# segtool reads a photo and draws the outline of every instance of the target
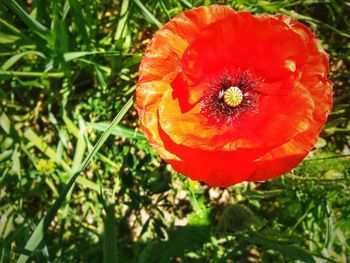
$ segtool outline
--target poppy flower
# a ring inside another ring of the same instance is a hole
[[[151,144],[161,157],[177,171],[195,180],[205,182],[211,186],[227,187],[243,181],[260,181],[275,177],[289,171],[304,159],[316,142],[332,105],[332,82],[326,78],[329,72],[327,56],[308,27],[287,16],[281,15],[253,15],[247,12],[237,12],[225,6],[213,5],[206,7],[199,7],[177,15],[155,34],[147,47],[139,69],[139,78],[136,91],[136,105],[142,130]]]

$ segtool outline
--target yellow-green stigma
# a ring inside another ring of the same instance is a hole
[[[229,87],[224,93],[224,101],[228,106],[233,107],[240,105],[243,99],[243,94],[241,90],[238,87],[234,86]]]

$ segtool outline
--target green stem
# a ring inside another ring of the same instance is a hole
[[[62,78],[64,77],[64,73],[62,72],[47,72],[49,73],[43,72],[30,72],[12,71],[0,71],[0,76],[8,76],[27,77],[41,77],[58,78]]]
[[[345,182],[348,180],[345,178],[328,178],[310,177],[303,177],[290,174],[284,176],[286,177],[286,178],[294,180],[305,181],[316,181],[320,183],[325,182]]]

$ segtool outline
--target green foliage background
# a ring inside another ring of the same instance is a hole
[[[350,164],[349,160],[350,146],[350,2],[338,0],[277,1],[139,0],[105,1],[51,0],[0,0],[0,262],[116,262],[350,262]],[[138,65],[146,45],[155,31],[175,15],[194,6],[207,5],[213,3],[227,4],[237,10],[257,13],[286,14],[298,19],[312,28],[331,57],[331,78],[334,83],[334,109],[316,147],[299,167],[280,178],[265,182],[236,185],[228,189],[209,188],[177,174],[157,156],[138,129],[137,116],[130,99],[135,89]],[[119,112],[111,127],[108,125]],[[101,141],[97,140],[106,129]]]

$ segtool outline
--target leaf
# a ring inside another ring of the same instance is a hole
[[[267,239],[263,237],[256,235],[251,236],[253,237],[242,238],[242,241],[246,241],[249,244],[253,244],[262,246],[265,250],[271,249],[275,251],[277,251],[284,255],[290,259],[295,260],[300,260],[303,262],[310,263],[314,263],[315,261],[311,254],[307,253],[306,251],[301,248],[296,246],[297,245],[285,244],[271,239]]]
[[[18,151],[18,145],[16,145],[14,152],[13,150],[12,159],[12,169],[19,177],[21,174],[21,170],[20,153]]]
[[[317,148],[322,148],[326,146],[327,145],[327,141],[321,137],[319,137],[317,142],[315,146]]]
[[[7,134],[10,134],[11,130],[11,125],[10,120],[5,113],[2,113],[0,117],[0,125]]]
[[[162,263],[169,262],[172,257],[181,256],[187,252],[193,251],[201,247],[202,245],[210,240],[210,228],[207,226],[188,226],[184,227],[179,227],[169,232],[169,237],[168,241],[154,241],[149,243],[146,247],[141,253],[139,259],[140,263],[154,263],[158,262]]]
[[[54,203],[46,215],[42,218],[27,242],[25,246],[25,250],[33,251],[39,246],[43,239],[47,231],[50,224],[54,218],[57,212],[64,202],[66,196],[73,186],[80,173],[84,170],[110,135],[115,126],[117,125],[133,104],[133,98],[130,98],[124,106],[117,115],[109,126],[101,136],[89,154],[84,160],[77,172],[73,174],[71,178],[66,186]],[[17,263],[23,263],[27,261],[29,257],[23,254],[18,258]]]
[[[219,231],[223,233],[235,233],[245,231],[252,229],[258,229],[262,223],[260,219],[247,207],[243,205],[239,204],[234,204],[226,207],[224,211],[223,215],[219,222],[218,227]]]
[[[188,223],[193,226],[206,226],[210,225],[211,221],[210,217],[211,209],[209,208],[205,208],[207,209],[201,209],[200,211],[196,212],[194,212],[188,215]]]
[[[159,175],[155,181],[150,184],[150,191],[154,194],[165,192],[169,190],[170,189],[171,177],[169,176]]]
[[[12,150],[7,150],[0,153],[0,162],[4,161],[5,160],[10,156],[11,156],[12,152]]]

